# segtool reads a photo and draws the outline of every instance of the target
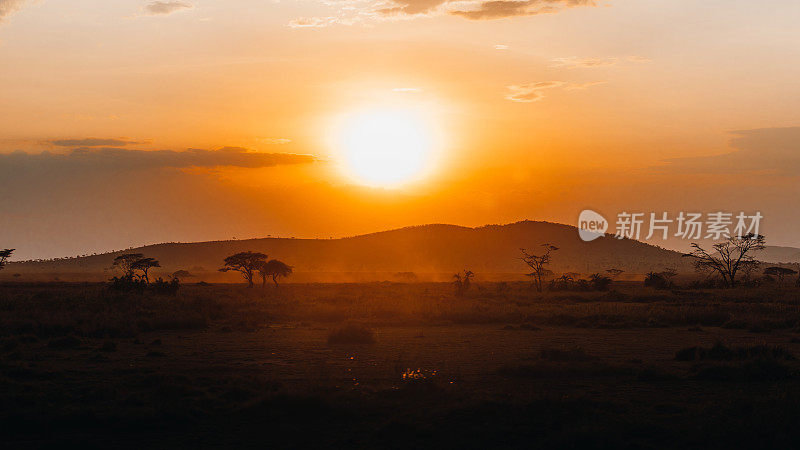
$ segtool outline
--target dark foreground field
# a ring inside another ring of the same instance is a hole
[[[58,446],[156,448],[254,447],[457,448],[797,448],[800,437],[800,292],[767,290],[660,292],[627,285],[609,293],[531,293],[524,284],[483,284],[458,298],[446,284],[290,285],[265,289],[234,286],[184,286],[176,297],[108,292],[102,285],[0,285],[0,433],[8,449]]]

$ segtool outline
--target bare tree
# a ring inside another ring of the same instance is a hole
[[[279,260],[273,259],[268,261],[261,261],[256,265],[256,269],[262,277],[262,286],[266,286],[267,277],[271,277],[274,284],[277,288],[278,284],[277,279],[280,277],[289,277],[293,272],[293,267],[286,264]]]
[[[248,288],[253,288],[253,277],[257,267],[267,259],[268,255],[258,252],[249,252],[242,252],[226,257],[224,261],[224,266],[218,270],[221,272],[236,271],[240,272],[248,284]]]
[[[545,250],[541,255],[537,255],[530,253],[523,248],[520,249],[523,254],[522,260],[534,271],[525,275],[531,277],[538,292],[542,292],[543,282],[543,278],[547,276],[547,274],[552,273],[545,266],[550,263],[551,253],[558,250],[558,247],[547,243],[541,245]]]
[[[759,263],[752,254],[765,248],[765,236],[750,233],[745,236],[733,236],[722,242],[713,245],[709,252],[696,243],[690,244],[694,250],[684,256],[693,258],[696,270],[720,275],[726,287],[735,287],[738,273],[748,271],[750,267]]]
[[[7,261],[10,257],[14,251],[16,249],[2,249],[4,250],[0,250],[0,269],[1,271],[4,267]]]

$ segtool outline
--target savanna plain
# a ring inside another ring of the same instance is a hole
[[[617,282],[606,292],[537,292],[524,282],[477,282],[458,295],[449,283],[284,284],[262,288],[219,284],[184,284],[177,293],[117,292],[103,284],[7,283],[0,286],[0,391],[2,440],[11,448],[41,448],[55,444],[103,448],[263,447],[443,448],[659,448],[788,446],[800,437],[800,289],[767,287],[726,289],[657,290],[632,282]]]

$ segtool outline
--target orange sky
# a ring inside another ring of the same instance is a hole
[[[264,1],[0,0],[0,205],[3,209],[0,247],[17,247],[17,258],[66,256],[158,242],[241,238],[271,235],[313,237],[341,236],[421,223],[442,222],[471,225],[539,218],[573,224],[582,209],[591,208],[612,216],[621,210],[661,211],[700,210],[763,211],[768,243],[799,246],[796,208],[800,156],[800,61],[799,2],[632,0],[534,0],[526,2],[370,1]],[[435,150],[442,156],[428,174],[415,182],[389,189],[361,185],[343,174],[341,152],[333,143],[340,117],[365,109],[409,108],[423,112],[424,120],[441,138]]]

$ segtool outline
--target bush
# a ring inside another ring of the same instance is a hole
[[[116,277],[115,275],[110,281],[108,288],[113,291],[124,292],[142,292],[147,288],[147,283],[142,279],[138,279],[131,276]]]
[[[649,272],[646,276],[644,283],[645,286],[654,288],[660,290],[666,290],[672,288],[672,283],[664,273]]]
[[[372,344],[376,342],[374,331],[363,324],[354,322],[348,322],[334,329],[329,333],[328,340],[328,344]]]
[[[150,285],[150,289],[156,294],[173,296],[177,295],[178,291],[180,288],[180,282],[177,277],[168,282],[165,281],[161,278],[159,278],[154,282]]]

